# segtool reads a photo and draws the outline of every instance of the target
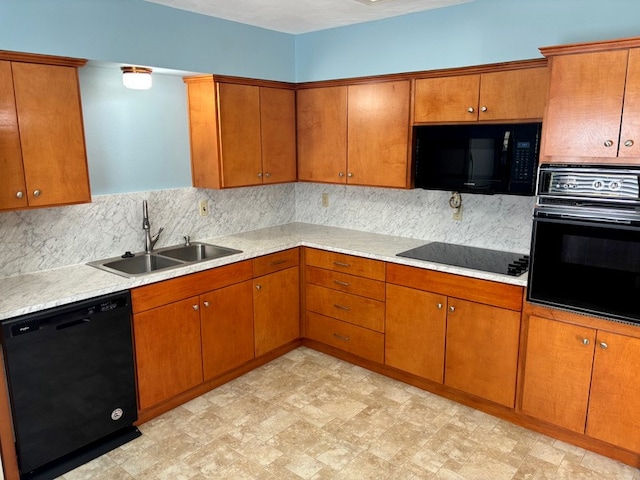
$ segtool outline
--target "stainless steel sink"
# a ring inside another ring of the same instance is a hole
[[[131,256],[117,257],[90,262],[88,265],[126,277],[135,277],[161,271],[219,258],[242,252],[234,249],[203,243],[192,243],[188,245],[177,245],[163,248],[151,253],[137,253]]]
[[[167,247],[156,251],[156,254],[164,257],[168,257],[188,262],[196,262],[211,259],[219,258],[237,253],[241,253],[241,251],[224,247],[202,243],[190,243],[192,244],[175,247]]]

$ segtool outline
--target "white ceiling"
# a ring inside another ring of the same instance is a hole
[[[285,33],[298,34],[381,19],[469,2],[474,0],[144,0],[149,2],[260,27]]]

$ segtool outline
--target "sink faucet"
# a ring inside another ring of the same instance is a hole
[[[160,236],[160,235],[164,228],[160,228],[156,235],[151,236],[150,229],[150,224],[149,220],[148,211],[147,200],[143,200],[143,223],[142,227],[145,232],[145,253],[151,253]]]

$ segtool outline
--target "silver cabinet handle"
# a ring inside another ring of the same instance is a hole
[[[588,345],[590,344],[590,340],[586,338],[585,337],[582,341],[583,345]]]
[[[346,311],[350,311],[350,307],[345,306],[338,304],[334,304],[333,306],[338,309],[340,309]]]
[[[19,199],[22,199],[24,195],[25,194],[21,191],[19,191],[16,193],[16,197]]]
[[[602,349],[606,349],[608,348],[608,344],[604,342],[600,342],[600,348]]]
[[[341,286],[348,287],[350,286],[350,283],[345,282],[337,280],[333,280],[333,284],[334,283]]]
[[[203,304],[205,307],[209,307],[210,306],[210,302],[206,301],[204,301]]]
[[[265,172],[265,177],[269,178],[271,175],[271,174],[267,172],[266,174]]]
[[[624,146],[628,147],[632,147],[634,145],[634,141],[630,139],[624,142]]]
[[[42,192],[38,189],[37,189],[33,192],[33,196],[35,197],[39,197],[41,193]]]
[[[486,112],[488,110],[486,106],[482,106],[481,108],[481,112]]]
[[[350,337],[341,335],[336,333],[333,333],[333,336],[338,339],[344,341],[350,341]]]
[[[348,175],[349,178],[352,178],[353,177],[353,173],[351,172],[349,172]]]
[[[261,178],[263,174],[261,173],[263,172],[259,172],[257,175],[258,178]]]
[[[475,109],[473,107],[469,107],[468,110],[469,113],[474,113]]]
[[[612,140],[605,140],[604,142],[604,146],[607,147],[612,147],[614,143]]]
[[[263,285],[258,284],[257,286],[256,284],[256,289],[259,290],[261,290],[262,286]]]
[[[350,267],[350,264],[342,262],[334,261],[333,264],[337,266],[344,267]]]
[[[438,303],[437,306],[438,309],[442,309],[443,305],[442,303]]]
[[[449,309],[452,313],[453,312],[455,311],[455,307],[454,306],[450,306]]]
[[[344,173],[343,172],[339,172],[338,175],[340,177],[344,177]]]
[[[193,305],[192,306],[193,310],[197,311],[198,309],[199,311],[199,305],[195,304]]]

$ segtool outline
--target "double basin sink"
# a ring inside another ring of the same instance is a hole
[[[132,254],[128,253],[122,256],[91,262],[88,265],[126,277],[134,277],[184,266],[205,261],[224,257],[242,252],[238,250],[220,246],[197,242],[193,242],[188,244],[171,246],[155,250],[151,253],[140,253]]]

